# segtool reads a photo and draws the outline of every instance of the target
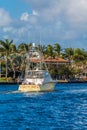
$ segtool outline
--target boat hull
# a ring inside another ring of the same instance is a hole
[[[25,84],[19,85],[19,91],[24,92],[33,92],[46,91],[53,91],[55,87],[56,83],[54,82],[48,82],[50,83],[45,83],[41,85],[37,85],[29,84]]]

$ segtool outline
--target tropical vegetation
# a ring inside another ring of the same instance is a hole
[[[87,69],[87,51],[83,49],[77,48],[68,48],[62,49],[62,48],[59,43],[54,43],[53,45],[49,44],[46,45],[38,44],[37,47],[42,52],[45,59],[50,57],[53,58],[60,57],[69,61],[69,64],[50,64],[48,67],[49,70],[53,78],[61,79],[70,78],[74,78],[76,74],[77,75],[79,75],[84,72],[83,71]],[[14,43],[13,40],[6,39],[3,41],[4,40],[0,40],[0,80],[5,81],[3,80],[12,81],[12,80],[14,81],[18,80],[18,77],[21,76],[23,77],[25,72],[26,60],[26,55],[30,49],[32,44],[33,43],[26,44],[28,43],[20,43],[17,47]]]

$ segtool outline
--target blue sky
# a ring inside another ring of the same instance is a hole
[[[86,49],[87,51],[87,0],[0,0],[0,39],[4,40],[4,39],[8,38],[10,40],[14,40],[14,43],[17,45],[23,42],[28,43],[32,42],[41,43],[46,45],[50,43],[51,44],[58,43],[60,44],[62,48],[70,47],[77,48],[77,47]]]

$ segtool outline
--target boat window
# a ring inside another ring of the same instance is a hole
[[[32,72],[27,72],[27,77],[30,78],[44,78],[44,73],[39,71],[30,71]]]
[[[43,78],[44,76],[45,75],[41,72],[37,71],[35,74],[37,78]]]

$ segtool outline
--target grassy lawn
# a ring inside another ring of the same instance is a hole
[[[12,78],[8,78],[2,77],[1,79],[0,77],[0,82],[12,82]]]

